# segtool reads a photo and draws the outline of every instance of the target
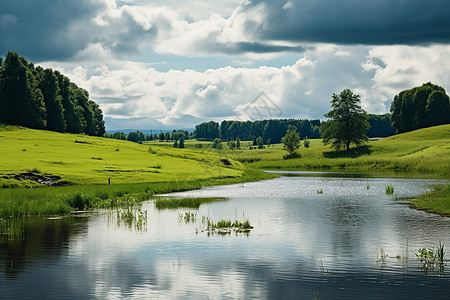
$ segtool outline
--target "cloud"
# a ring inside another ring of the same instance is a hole
[[[390,45],[401,44],[410,45],[434,43],[450,43],[450,20],[447,15],[450,10],[450,2],[443,0],[430,1],[426,0],[379,0],[375,1],[343,0],[339,1],[327,0],[318,0],[314,1],[304,0],[253,0],[244,5],[241,10],[242,14],[252,13],[256,8],[264,12],[265,18],[261,21],[249,20],[244,24],[246,31],[252,31],[255,37],[265,40],[277,40],[307,43],[360,44],[371,45]]]
[[[211,2],[198,0],[177,6],[173,0],[162,5],[157,1],[144,2],[139,0],[127,1],[102,0],[32,1],[3,1],[0,5],[0,52],[15,51],[37,62],[45,60],[73,61],[123,59],[140,56],[150,49],[156,53],[189,57],[216,56],[241,56],[258,60],[265,60],[287,52],[300,53],[317,43],[366,45],[399,44],[411,45],[433,43],[448,43],[450,39],[450,20],[447,16],[450,6],[450,2],[443,0],[426,1],[422,0],[384,0],[370,1],[348,0],[337,1],[325,0],[274,0],[228,1]]]
[[[425,47],[411,46],[383,46],[379,47],[359,46],[340,46],[325,44],[306,50],[305,57],[297,60],[294,64],[280,67],[270,67],[264,66],[251,68],[235,67],[225,67],[203,71],[187,70],[171,70],[164,72],[154,69],[151,64],[114,61],[107,63],[86,62],[81,66],[70,63],[45,63],[45,67],[53,67],[68,75],[73,81],[90,92],[91,99],[99,103],[104,112],[108,129],[137,128],[171,129],[192,127],[204,121],[245,120],[250,118],[244,109],[263,91],[281,111],[281,118],[293,118],[324,119],[323,115],[330,110],[331,95],[348,87],[361,96],[363,108],[370,113],[385,113],[389,111],[390,103],[394,96],[403,90],[431,81],[444,87],[449,92],[450,74],[446,65],[441,63],[450,59],[450,46],[438,45]]]

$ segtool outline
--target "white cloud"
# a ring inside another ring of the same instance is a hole
[[[59,69],[80,86],[90,91],[91,99],[100,104],[107,118],[107,129],[131,128],[148,128],[155,125],[161,128],[183,128],[192,127],[201,122],[211,120],[238,119],[249,118],[243,109],[263,90],[282,111],[281,118],[321,118],[330,108],[331,95],[348,87],[361,96],[363,107],[370,113],[383,113],[388,112],[391,99],[401,91],[431,81],[449,90],[450,73],[445,62],[450,60],[450,46],[411,47],[401,46],[379,47],[322,45],[317,45],[305,52],[305,57],[297,60],[296,64],[279,67],[235,68],[230,66],[203,71],[187,70],[170,70],[166,72],[158,71],[150,64],[116,61],[97,64],[91,61],[80,66],[68,64],[49,63],[46,65]],[[113,122],[120,119],[121,123]]]

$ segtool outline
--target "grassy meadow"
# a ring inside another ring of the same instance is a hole
[[[61,180],[76,184],[107,184],[109,179],[113,184],[132,183],[180,181],[192,181],[213,178],[235,177],[241,175],[244,168],[241,163],[214,153],[154,146],[142,145],[130,142],[82,135],[66,134],[8,126],[0,128],[0,187],[26,186],[30,187],[40,185],[30,180],[17,180],[13,177],[23,173],[31,172],[40,175],[60,176]]]
[[[199,148],[200,143],[203,151],[214,151],[222,155],[258,169],[271,170],[339,170],[374,172],[386,172],[390,173],[398,171],[407,172],[411,174],[444,178],[450,177],[450,125],[442,125],[418,130],[374,141],[370,141],[358,148],[351,148],[349,152],[343,151],[336,151],[327,146],[323,145],[320,139],[310,140],[310,147],[306,148],[302,145],[298,151],[300,158],[286,160],[282,158],[287,152],[283,150],[282,144],[277,144],[261,149],[250,149],[251,143],[246,141],[241,142],[241,150],[229,150],[227,145],[223,142],[223,150],[212,149],[209,142],[186,141],[186,148]],[[170,145],[170,143],[153,141],[151,145]]]
[[[173,143],[154,141],[141,144],[124,141],[82,135],[66,134],[8,126],[0,127],[0,188],[4,187],[0,194],[0,217],[40,214],[60,214],[95,207],[111,207],[136,203],[148,199],[155,194],[194,189],[206,186],[236,183],[272,178],[277,175],[264,173],[256,169],[301,170],[341,170],[375,172],[403,171],[415,175],[450,178],[450,125],[444,125],[419,130],[369,142],[358,148],[352,148],[350,152],[333,150],[327,146],[323,146],[321,140],[310,140],[310,148],[301,147],[298,151],[300,158],[284,160],[283,155],[287,154],[280,143],[258,150],[247,141],[241,141],[241,149],[230,150],[225,142],[222,150],[213,149],[211,142],[188,140],[184,149],[173,148]],[[24,172],[42,176],[58,176],[60,181],[71,185],[28,189],[23,187],[42,187],[39,183],[19,177]],[[449,202],[448,192],[440,197]],[[416,207],[422,206],[418,201]]]

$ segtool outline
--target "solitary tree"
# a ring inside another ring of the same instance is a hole
[[[360,96],[355,94],[350,89],[344,89],[339,95],[333,94],[331,103],[332,109],[324,116],[330,119],[322,124],[320,128],[320,132],[325,145],[330,144],[333,148],[340,149],[344,147],[349,151],[351,142],[358,146],[363,142],[369,140],[366,134],[370,126],[367,120],[367,115],[360,105]]]
[[[289,157],[291,157],[292,158],[294,153],[301,145],[300,137],[298,133],[297,133],[295,129],[289,129],[281,140],[284,145],[284,149],[288,151],[289,153]]]

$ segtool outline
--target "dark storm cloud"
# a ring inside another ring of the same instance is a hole
[[[2,1],[0,4],[0,55],[2,56],[8,51],[15,51],[33,60],[56,59],[63,59],[70,57],[83,48],[90,38],[88,33],[81,34],[72,31],[74,24],[81,24],[89,22],[100,10],[104,9],[104,5],[99,1],[93,3],[89,0],[69,1],[44,0],[40,1],[15,0],[13,1]]]
[[[266,15],[263,23],[250,21],[246,25],[246,29],[262,39],[302,42],[320,42],[342,44],[362,44],[371,45],[394,44],[406,44],[411,45],[433,43],[450,43],[450,1],[446,0],[316,0],[254,0],[243,8],[243,13],[251,11],[258,7],[265,7]]]
[[[158,25],[144,26],[137,21],[132,10],[117,8],[117,17],[106,14],[111,10],[106,0],[66,0],[62,1],[52,0],[31,1],[25,0],[16,0],[14,1],[1,1],[0,6],[0,55],[2,56],[8,51],[14,51],[34,61],[51,60],[63,61],[72,59],[78,53],[93,44],[100,45],[104,50],[116,55],[135,52],[143,40],[150,40],[156,35]],[[164,20],[157,20],[164,26]],[[102,21],[94,21],[100,17]]]

